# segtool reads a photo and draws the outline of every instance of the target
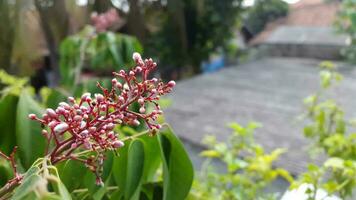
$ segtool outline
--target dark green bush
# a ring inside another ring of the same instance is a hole
[[[281,0],[256,0],[255,5],[248,10],[247,15],[245,22],[245,24],[250,32],[254,34],[256,34],[262,31],[267,23],[276,19],[287,15],[289,10],[288,4],[285,2]]]

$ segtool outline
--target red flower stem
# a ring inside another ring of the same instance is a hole
[[[62,153],[70,148],[73,143],[75,138],[73,137],[70,138],[64,141],[55,147],[55,148],[50,155],[51,160],[52,164],[54,164],[58,162],[57,159],[62,159],[60,158],[59,158],[61,153]]]
[[[15,154],[17,150],[17,146],[15,146],[10,156],[6,156],[3,152],[0,151],[0,156],[9,161],[14,174],[14,178],[8,181],[5,186],[0,189],[0,200],[2,199],[6,199],[9,198],[4,195],[7,195],[8,197],[8,193],[12,192],[21,182],[23,177],[21,174],[18,174],[15,159]],[[3,197],[5,198],[2,198]]]
[[[0,189],[0,200],[4,199],[8,199],[8,194],[12,192],[16,187],[20,185],[21,181],[23,179],[18,179],[14,178],[16,179],[11,180],[4,186]]]

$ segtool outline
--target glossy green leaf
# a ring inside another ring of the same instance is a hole
[[[180,141],[174,134],[170,127],[160,133],[159,134],[159,139],[161,151],[161,155],[163,162],[163,186],[164,184],[163,193],[163,200],[181,200],[186,198],[190,190],[193,180],[194,173],[193,166],[185,149],[183,145]]]
[[[145,157],[145,161],[143,179],[144,182],[150,182],[154,181],[154,178],[161,163],[160,150],[158,141],[157,137],[153,137],[148,135],[146,135],[142,137],[141,138],[144,144]]]
[[[13,95],[6,95],[0,99],[0,150],[4,152],[6,154],[10,154],[16,143],[16,136],[15,132],[16,126],[16,112],[18,100],[18,97]]]
[[[125,197],[125,199],[138,199],[139,191],[142,182],[144,169],[144,162],[145,158],[144,145],[142,141],[138,139],[131,142],[130,146],[128,150],[127,172],[126,180]]]
[[[118,199],[124,195],[124,193],[126,186],[127,167],[128,155],[128,150],[130,145],[130,141],[126,141],[125,144],[126,145],[118,150],[117,151],[119,155],[119,156],[114,157],[112,172],[113,172],[113,176],[117,186],[121,189],[117,191],[116,193],[115,191],[115,197]]]
[[[30,95],[27,90],[23,90],[20,95],[20,96],[17,108],[16,117],[16,135],[17,143],[19,147],[19,153],[23,166],[26,168],[30,167],[33,162],[38,158],[42,156],[45,148],[45,140],[41,134],[41,126],[38,122],[30,120],[28,116],[31,112],[39,116],[43,113],[43,109],[40,106]]]

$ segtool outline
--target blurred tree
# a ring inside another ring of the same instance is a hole
[[[276,19],[287,15],[289,10],[289,6],[287,5],[289,4],[284,1],[280,0],[256,0],[254,6],[247,10],[247,17],[245,20],[245,24],[249,31],[254,34],[257,34],[262,31],[267,23]]]
[[[166,15],[163,21],[162,27],[152,38],[151,43],[145,48],[151,48],[150,52],[159,56],[161,62],[165,65],[170,65],[174,69],[179,69],[183,66],[191,66],[193,73],[200,73],[201,69],[200,66],[202,61],[207,60],[211,54],[220,48],[226,50],[227,44],[233,36],[234,31],[242,11],[242,0],[222,0],[218,1],[210,0],[167,0],[167,6],[163,5]]]
[[[15,29],[17,24],[19,13],[21,2],[21,0],[10,1],[6,0],[1,0],[0,3],[0,17],[1,21],[0,26],[0,68],[2,68],[8,71],[10,70],[11,66],[11,60],[13,47],[13,43],[15,34]]]
[[[92,7],[95,12],[101,13],[105,12],[111,8],[112,8],[112,4],[111,0],[95,0]]]
[[[52,85],[58,85],[60,77],[59,68],[59,57],[58,48],[61,41],[68,35],[69,31],[69,17],[68,13],[66,9],[65,1],[45,0],[35,0],[35,5],[39,13],[40,18],[42,27],[47,43],[47,47],[50,53],[49,57],[50,61],[50,66],[54,73],[52,81]]]
[[[129,12],[127,15],[127,28],[128,33],[134,35],[142,42],[144,42],[146,38],[147,32],[147,31],[142,10],[142,8],[139,3],[141,2],[138,0],[128,0],[129,6]]]

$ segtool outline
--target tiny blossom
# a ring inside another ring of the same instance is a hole
[[[78,101],[73,97],[68,97],[68,103],[62,101],[55,110],[48,108],[41,118],[37,117],[34,113],[29,115],[30,119],[39,121],[45,128],[42,132],[48,143],[46,153],[53,164],[71,159],[83,162],[97,177],[97,183],[101,184],[100,172],[104,158],[104,152],[108,150],[115,150],[124,146],[124,143],[114,131],[115,126],[120,124],[125,125],[138,126],[143,122],[150,131],[150,135],[154,135],[161,126],[156,122],[158,115],[163,114],[158,102],[161,96],[171,92],[176,83],[172,80],[166,84],[156,78],[149,79],[149,75],[157,66],[155,62],[151,59],[142,59],[140,54],[134,52],[133,57],[136,64],[134,68],[128,72],[121,70],[112,74],[117,77],[113,79],[111,88],[105,88],[98,83],[97,85],[103,92],[99,94],[84,93]],[[84,158],[75,156],[77,152],[85,149],[97,154],[94,156]],[[131,110],[132,104],[137,103],[141,106],[138,111]],[[151,109],[146,109],[149,105]]]
[[[97,31],[97,32],[101,32],[105,31],[114,24],[114,23],[119,21],[120,19],[118,14],[116,10],[115,9],[111,9],[106,12],[102,14],[97,14],[99,13],[93,12],[91,15],[91,20]]]

